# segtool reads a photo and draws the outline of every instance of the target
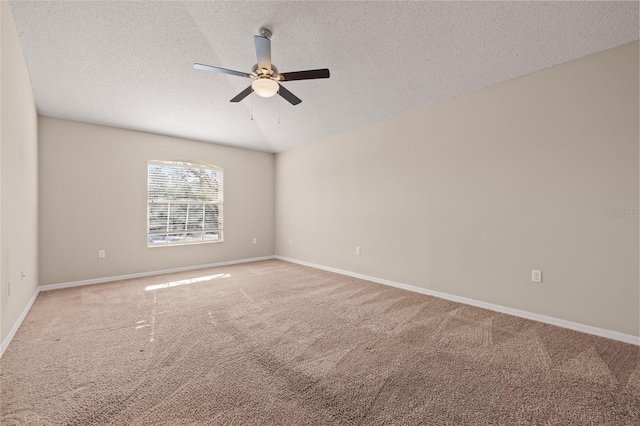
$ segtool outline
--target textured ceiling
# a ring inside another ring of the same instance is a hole
[[[47,2],[11,1],[11,5],[33,85],[39,114],[273,152],[278,152],[358,126],[421,107],[638,39],[638,2],[214,2],[161,1],[129,2],[63,1]],[[253,38],[262,25],[272,30],[272,60],[281,72],[329,67],[331,79],[286,82],[282,84],[304,101],[295,107],[278,97],[264,99],[253,94],[237,105],[228,101],[252,82],[248,79],[193,70],[194,62],[249,72],[256,61]]]

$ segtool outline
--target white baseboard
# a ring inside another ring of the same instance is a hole
[[[16,322],[0,345],[0,359],[21,325],[36,299],[40,291],[38,287],[20,315]]]
[[[485,302],[441,292],[414,286],[343,270],[285,257],[281,256],[275,256],[276,259],[311,267],[361,279],[406,290],[456,302],[510,315],[544,323],[610,339],[640,346],[640,336],[636,336],[591,326],[556,318]]]
[[[274,259],[276,256],[263,256],[265,257],[250,258],[200,265],[153,271],[116,276],[107,277],[85,280],[61,283],[45,285],[41,285],[39,288],[40,291],[47,291],[73,287],[96,284],[115,281],[138,278],[156,275],[171,273],[181,272],[200,269],[252,262]]]

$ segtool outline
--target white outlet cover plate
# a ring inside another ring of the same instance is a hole
[[[542,271],[540,270],[532,270],[531,273],[531,278],[532,282],[542,283]]]

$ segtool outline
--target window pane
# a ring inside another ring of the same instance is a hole
[[[166,235],[150,235],[148,238],[148,244],[158,244],[158,245],[162,244],[166,244],[167,240]]]
[[[192,232],[187,234],[186,235],[186,241],[189,242],[194,242],[201,241],[203,238],[203,233],[201,232]]]
[[[209,204],[205,206],[205,230],[221,229],[220,223],[219,210],[219,205],[211,205]]]
[[[203,224],[204,204],[190,204],[189,214],[187,228],[189,230],[203,230]]]
[[[169,231],[185,231],[186,227],[187,205],[183,204],[171,204],[169,207]]]
[[[152,233],[153,232],[165,231],[167,226],[168,205],[164,204],[149,204],[148,214],[149,216],[148,232]]]
[[[217,232],[208,232],[206,233],[204,239],[212,241],[221,240],[221,232],[215,231]]]

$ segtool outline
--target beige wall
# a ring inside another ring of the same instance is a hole
[[[633,335],[639,335],[639,246],[638,242],[639,172],[638,42],[630,44],[484,89],[449,101],[348,132],[277,155],[276,162],[276,251],[279,255]],[[533,284],[530,278],[532,269],[543,269],[544,284]],[[608,217],[606,211],[631,211],[632,216]],[[355,246],[361,246],[361,255],[355,255]]]
[[[274,156],[270,154],[138,132],[45,117],[39,117],[40,193],[40,285],[69,282],[274,255]],[[146,246],[147,160],[178,159],[210,163],[224,168],[224,243],[152,248]],[[98,259],[98,252],[106,249],[106,259]],[[254,236],[259,244],[251,244]]]
[[[30,80],[8,2],[2,0],[0,4],[1,12],[1,104],[0,189],[0,236],[0,313],[1,321],[0,340],[4,340],[37,289],[38,284],[37,239],[37,115]],[[10,296],[8,282],[12,281]],[[25,272],[25,277],[21,280],[21,271]]]

